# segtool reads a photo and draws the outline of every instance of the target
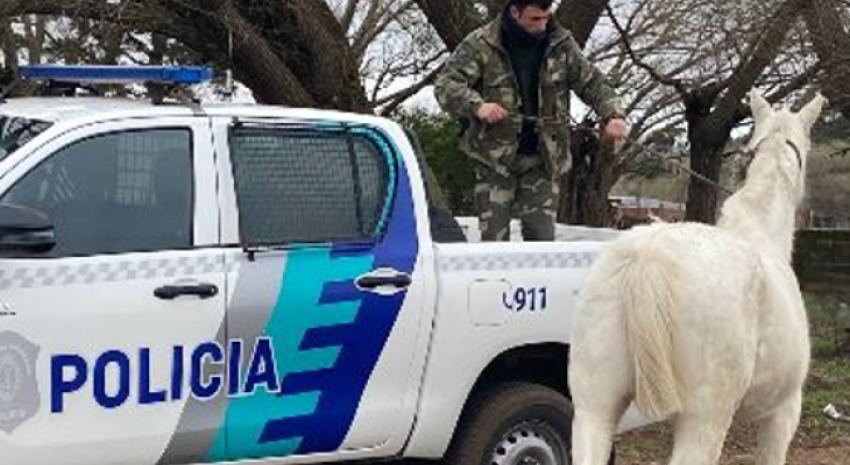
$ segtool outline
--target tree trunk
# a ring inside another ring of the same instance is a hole
[[[599,227],[612,226],[614,221],[614,211],[608,199],[609,194],[618,177],[615,173],[615,154],[609,150],[601,149],[595,134],[590,127],[579,127],[574,129],[571,141],[572,165],[568,179],[561,180],[561,197],[559,201],[558,221],[570,224],[584,224]],[[580,46],[584,47],[590,35],[607,7],[609,0],[565,0],[556,12],[556,20],[569,29]]]
[[[180,37],[188,46],[206,53],[220,63],[232,62],[236,77],[250,88],[261,103],[324,108],[364,112],[371,111],[365,92],[359,79],[358,68],[342,28],[325,2],[313,0],[294,0],[286,2],[264,0],[257,2],[236,2],[224,1],[207,7],[208,14],[199,15],[195,8],[185,7],[176,2],[168,3],[194,34]],[[234,55],[229,56],[229,41],[232,33]]]
[[[804,10],[803,15],[805,21],[816,52],[825,72],[825,76],[822,80],[823,94],[829,99],[831,107],[840,111],[846,118],[850,118],[850,81],[847,77],[850,72],[850,37],[841,21],[842,15],[842,9],[841,2],[834,0],[812,0],[810,6]]]
[[[487,19],[477,12],[472,1],[467,0],[415,0],[449,50],[454,50],[461,41],[471,32],[482,25]],[[564,0],[556,10],[555,17],[561,24],[570,29],[578,43],[583,47],[611,0]],[[490,8],[491,17],[496,5],[505,5],[505,0],[486,2]]]
[[[258,101],[264,103],[358,111],[372,111],[359,78],[359,69],[343,30],[327,3],[321,0],[238,0],[141,0],[114,5],[100,0],[1,0],[0,5],[0,18],[33,13],[62,16],[73,10],[76,19],[112,20],[134,30],[161,33],[175,39],[197,53],[203,62],[220,65],[231,64],[236,71],[236,77],[253,90]],[[232,32],[234,48],[231,57],[229,43]]]
[[[0,52],[3,58],[3,64],[0,68],[0,89],[3,89],[13,81],[17,70],[17,49],[16,36],[12,27],[12,20],[0,17]]]
[[[722,160],[719,153],[729,136],[729,130],[724,132],[717,122],[719,117],[717,112],[712,113],[719,93],[722,89],[722,85],[716,84],[712,86],[707,86],[689,91],[683,96],[688,138],[690,146],[690,167],[692,171],[712,181],[718,181]],[[685,220],[714,224],[718,199],[716,189],[704,180],[693,176],[689,178]]]
[[[585,225],[597,227],[614,227],[616,210],[612,206],[609,200],[610,192],[620,175],[615,153],[610,148],[601,145],[595,132],[590,127],[580,126],[573,131],[571,141],[571,149],[573,157],[570,173],[560,180],[561,195],[557,218],[560,223]]]
[[[42,56],[45,39],[45,20],[39,15],[26,15],[23,17],[25,36],[25,46],[28,52],[28,62],[32,64],[42,63]]]
[[[475,10],[473,2],[469,0],[416,0],[417,3],[449,50],[454,50],[467,35],[482,25],[486,19]]]
[[[615,216],[616,210],[611,204],[609,197],[610,192],[619,177],[614,164],[610,163],[605,163],[593,169],[593,176],[585,194],[585,202],[581,205],[583,213],[583,219],[582,224],[594,227],[613,227],[615,222]],[[603,149],[600,154],[604,158],[614,159],[614,153],[604,157],[603,154],[611,151]]]
[[[563,25],[572,32],[573,36],[580,46],[584,47],[596,25],[608,6],[611,0],[564,0],[558,9],[555,14],[556,19]]]
[[[695,177],[691,177],[688,187],[687,204],[685,220],[713,224],[716,220],[716,215],[718,203],[718,188],[714,185]],[[695,172],[712,180],[719,180],[722,162],[716,142],[701,139],[697,136],[689,135],[691,145],[690,162],[690,168]]]
[[[117,64],[121,56],[124,34],[124,28],[116,24],[104,23],[100,23],[95,26],[99,29],[98,34],[102,41],[102,46],[104,50],[104,55],[101,61],[104,64]]]

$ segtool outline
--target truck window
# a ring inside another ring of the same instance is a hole
[[[33,138],[51,126],[50,122],[17,117],[0,115],[0,162],[28,142]]]
[[[379,234],[384,212],[390,199],[389,173],[390,167],[386,152],[364,133],[345,130],[330,130],[284,127],[280,128],[238,126],[231,129],[230,146],[238,203],[241,240],[244,246],[271,246],[298,243],[323,243],[345,241],[369,241]]]
[[[409,128],[404,128],[405,133],[412,146],[423,175],[423,182],[425,190],[431,234],[434,241],[439,243],[466,242],[466,237],[462,229],[450,210],[445,199],[438,201],[435,194],[437,179],[427,162],[427,158],[418,137],[414,131]]]
[[[57,244],[48,256],[61,257],[189,248],[191,244],[193,188],[191,132],[187,129],[158,129],[115,133],[88,138],[61,149],[24,176],[0,199],[0,203],[21,205],[41,211],[49,216],[56,230]]]

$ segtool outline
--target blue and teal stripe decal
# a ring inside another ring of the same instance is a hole
[[[372,247],[335,246],[298,249],[288,252],[278,295],[262,336],[272,342],[280,379],[279,389],[265,391],[262,386],[254,394],[230,398],[222,426],[207,457],[212,460],[231,460],[328,452],[338,450],[348,433],[366,386],[404,303],[405,291],[388,297],[359,291],[354,285],[355,278],[378,268],[390,268],[412,275],[418,254],[418,240],[410,180],[401,160],[394,156],[395,196],[387,213],[384,236]],[[385,137],[368,129],[356,129],[377,143],[390,155],[397,153]]]

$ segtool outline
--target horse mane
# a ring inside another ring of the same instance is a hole
[[[783,257],[791,258],[797,206],[802,199],[804,173],[803,168],[795,159],[783,126],[775,125],[755,145],[755,155],[747,171],[747,177],[742,187],[724,202],[718,224],[721,228],[749,239],[755,245],[761,247],[771,243],[780,251]],[[786,156],[783,151],[789,152]]]

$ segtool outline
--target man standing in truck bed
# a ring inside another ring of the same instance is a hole
[[[504,10],[496,20],[470,34],[453,53],[436,82],[436,96],[443,109],[469,123],[460,146],[476,163],[475,199],[479,217],[482,241],[505,241],[510,239],[510,221],[514,210],[521,220],[523,239],[528,240],[553,240],[558,194],[558,178],[570,168],[568,123],[571,90],[594,109],[603,122],[602,137],[620,141],[627,137],[629,129],[618,97],[601,72],[589,62],[570,33],[551,18],[552,0],[509,0]]]

